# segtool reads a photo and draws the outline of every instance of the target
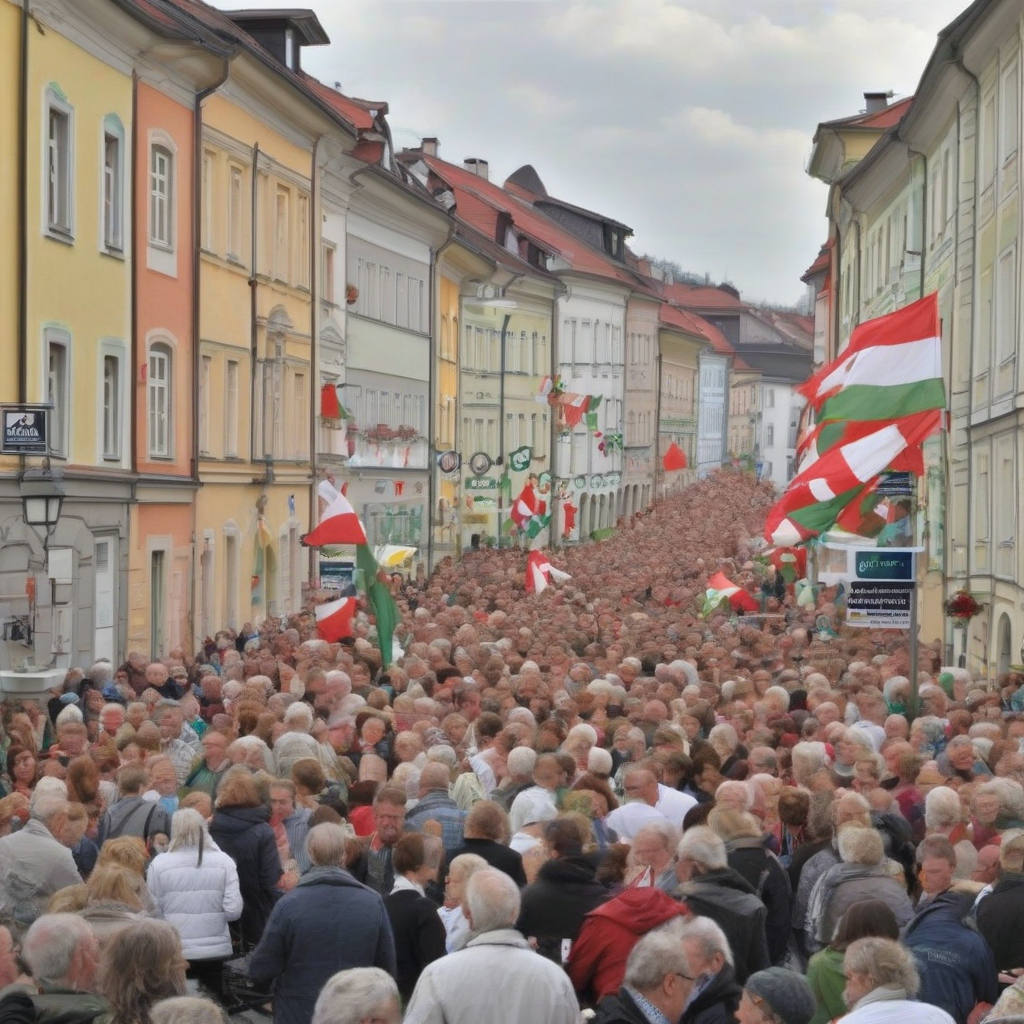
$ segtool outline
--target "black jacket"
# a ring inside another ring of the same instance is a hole
[[[401,890],[388,895],[384,901],[394,940],[397,968],[396,980],[403,1003],[408,1003],[421,973],[426,966],[446,954],[446,931],[434,902],[412,890]]]
[[[261,937],[268,918],[279,895],[277,885],[283,872],[273,830],[269,824],[269,811],[263,806],[255,808],[222,807],[215,811],[209,827],[210,834],[221,850],[231,856],[237,865],[243,909],[239,924],[244,945],[255,945]]]
[[[720,926],[729,942],[733,954],[737,981],[742,985],[751,974],[770,966],[765,929],[766,912],[764,904],[754,893],[754,889],[732,868],[706,872],[678,886],[672,895],[683,903],[696,915],[709,917]]]
[[[535,937],[538,941],[538,951],[558,964],[562,962],[561,947],[562,939],[575,940],[586,915],[611,897],[611,892],[601,883],[596,880],[594,865],[581,856],[549,860],[542,865],[535,881],[523,890],[520,916],[515,928],[528,938]]]
[[[448,866],[458,856],[465,854],[475,854],[482,857],[491,866],[507,874],[522,888],[527,885],[527,879],[523,868],[521,855],[507,846],[491,840],[465,838],[462,846],[447,855],[446,860]]]
[[[705,989],[693,1000],[684,1013],[680,1024],[733,1024],[743,989],[736,981],[735,972],[731,965],[725,964],[722,969]]]
[[[19,985],[12,985],[2,991],[0,1002],[0,1024],[92,1024],[99,1019],[105,1019],[111,1011],[109,1003],[101,997],[87,993],[78,993],[68,989],[44,985],[42,993]]]
[[[1024,875],[1004,872],[991,893],[981,901],[976,912],[977,928],[992,950],[998,971],[1006,971],[1024,965]]]
[[[597,1009],[593,1024],[649,1024],[648,1019],[627,991],[620,989],[618,993],[609,996],[602,1000]]]
[[[791,922],[791,890],[787,873],[775,856],[765,848],[765,838],[736,839],[727,845],[729,866],[741,875],[764,903],[766,910],[766,938],[770,960],[773,965],[779,965],[786,956],[790,938]]]

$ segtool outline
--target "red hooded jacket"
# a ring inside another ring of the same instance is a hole
[[[676,916],[689,916],[687,908],[657,887],[627,889],[587,914],[577,937],[572,945],[567,967],[570,978],[579,997],[594,1007],[606,996],[617,992],[623,981],[627,959],[638,939],[645,933]]]

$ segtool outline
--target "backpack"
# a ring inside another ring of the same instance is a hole
[[[146,805],[142,804],[137,807],[121,821],[118,825],[111,828],[104,834],[104,842],[127,835],[140,837],[148,845],[150,837],[150,828],[154,814],[160,805],[158,801],[152,801],[145,816],[141,832],[136,831],[134,823],[138,821],[140,816],[139,812],[146,810]]]

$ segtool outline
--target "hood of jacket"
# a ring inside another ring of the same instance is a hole
[[[587,918],[598,917],[610,920],[634,934],[641,935],[676,916],[685,916],[687,912],[683,906],[662,890],[652,887],[631,889],[624,891],[589,913]]]
[[[109,831],[114,832],[122,826],[126,820],[142,806],[148,803],[141,795],[132,795],[121,798],[109,808]]]
[[[296,888],[317,886],[329,886],[353,888],[369,891],[373,891],[355,879],[348,871],[335,867],[327,867],[313,866],[305,871],[297,884]]]
[[[904,935],[905,939],[927,922],[945,928],[952,924],[960,924],[975,930],[969,919],[975,896],[951,889],[939,894],[929,901],[915,916],[907,926]]]
[[[718,886],[734,890],[747,895],[756,895],[756,891],[739,872],[732,868],[721,869],[708,871],[692,878],[686,883],[680,886],[678,892],[686,891],[688,887]]]
[[[262,806],[253,808],[232,807],[224,808],[218,808],[215,813],[213,821],[215,829],[224,833],[239,834],[268,821],[270,816],[267,808]]]
[[[596,867],[584,857],[559,858],[546,861],[539,870],[538,877],[568,890],[583,887],[590,888],[595,884]]]
[[[683,1021],[689,1020],[718,1003],[726,1003],[730,1012],[734,1012],[744,989],[736,981],[734,967],[727,962],[710,983],[689,1005],[684,1012]]]

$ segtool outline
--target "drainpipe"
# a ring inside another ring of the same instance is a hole
[[[324,137],[319,134],[312,144],[309,212],[310,318],[311,327],[310,366],[311,395],[309,433],[310,491],[309,497],[308,530],[313,531],[318,518],[318,430],[319,412],[318,403],[321,392],[321,382],[319,360],[320,311],[319,306],[319,286],[322,248],[319,241],[322,216],[319,207],[321,196],[318,173],[318,152]],[[312,583],[316,561],[315,549],[311,548],[307,552],[307,580]]]
[[[658,502],[658,482],[661,464],[661,419],[662,397],[662,355],[659,337],[659,349],[656,360],[657,371],[656,376],[656,417],[655,421],[654,484],[653,504]]]
[[[551,411],[549,444],[551,485],[551,523],[549,529],[549,543],[552,548],[563,548],[562,535],[558,526],[562,501],[558,491],[557,405],[548,406]],[[558,299],[568,294],[568,288],[562,281],[556,281],[551,308],[550,376],[554,383],[558,372],[558,336],[559,320]],[[566,474],[571,483],[571,463]]]
[[[27,198],[28,122],[29,32],[29,0],[22,0],[20,35],[20,60],[18,141],[19,151],[18,182],[18,265],[19,287],[18,330],[19,364],[18,402],[22,404],[27,403],[28,385],[28,226]],[[22,471],[25,466],[25,456],[20,457]]]
[[[138,474],[138,422],[136,409],[138,405],[138,376],[140,364],[138,356],[138,277],[139,269],[136,260],[135,230],[136,224],[136,202],[129,201],[126,222],[122,224],[122,242],[126,252],[131,252],[130,275],[130,387],[129,391],[130,453],[131,473]],[[132,78],[131,145],[130,166],[130,179],[132,196],[135,192],[139,165],[138,152],[140,140],[135,136],[139,122],[138,109],[138,74],[133,69]],[[132,484],[134,502],[137,483],[136,478]]]
[[[504,475],[508,476],[509,468],[505,450],[505,389],[504,385],[506,368],[506,350],[507,330],[512,314],[507,312],[504,317],[501,331],[500,344],[499,414],[499,446],[498,459]],[[499,478],[497,517],[497,549],[502,549],[502,538],[503,489]],[[509,485],[511,489],[511,479],[509,475]]]
[[[251,216],[250,276],[248,282],[250,290],[250,346],[251,350],[250,389],[251,412],[250,419],[250,463],[254,463],[256,459],[257,372],[258,334],[257,313],[258,315],[257,292],[258,224],[257,220],[258,204],[258,170],[260,150],[258,141],[252,145]]]

